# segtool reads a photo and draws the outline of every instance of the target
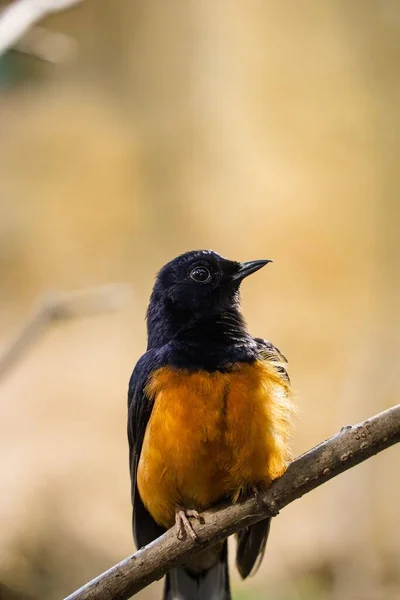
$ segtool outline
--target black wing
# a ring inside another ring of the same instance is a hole
[[[254,338],[258,348],[259,356],[265,360],[280,363],[280,364],[276,366],[276,369],[288,383],[290,383],[290,379],[286,370],[281,363],[286,363],[288,362],[286,358],[280,351],[280,350],[269,341],[262,338]]]
[[[156,523],[144,506],[137,487],[137,470],[145,432],[153,407],[153,403],[146,395],[144,389],[150,373],[158,366],[155,351],[148,351],[137,363],[130,379],[128,394],[128,423],[129,461],[131,481],[131,493],[133,508],[133,533],[136,546],[140,548],[160,536],[165,530]]]
[[[238,541],[236,561],[237,567],[242,578],[246,578],[251,573],[256,571],[262,560],[266,546],[270,529],[271,517],[268,518],[240,531],[237,537]],[[276,363],[276,369],[285,380],[290,383],[289,377],[286,370],[281,363],[287,363],[286,357],[270,342],[262,338],[254,338],[260,358]]]

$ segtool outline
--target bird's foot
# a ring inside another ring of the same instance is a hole
[[[193,540],[197,541],[198,537],[191,524],[190,519],[194,519],[200,522],[201,520],[199,513],[195,510],[191,509],[186,510],[180,507],[177,507],[175,514],[176,531],[178,539],[182,540],[186,538],[186,535],[189,535]]]
[[[266,487],[254,485],[250,487],[255,499],[258,506],[264,509],[268,509],[270,516],[276,516],[279,514],[279,510],[274,500],[264,500],[262,493],[265,491]]]

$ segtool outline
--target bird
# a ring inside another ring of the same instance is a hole
[[[270,342],[249,333],[240,308],[240,287],[243,280],[272,261],[260,260],[241,262],[227,259],[211,250],[187,251],[165,264],[157,274],[147,310],[147,349],[137,362],[130,379],[128,393],[128,432],[134,540],[137,548],[145,546],[173,526],[178,538],[197,537],[193,524],[203,511],[222,501],[238,502],[250,494],[257,495],[285,471],[291,458],[290,444],[293,403],[285,356]],[[226,540],[186,560],[185,564],[168,572],[164,582],[163,600],[231,600],[228,566],[228,549]],[[258,568],[265,551],[271,519],[267,518],[240,531],[237,537],[236,566],[243,580]]]

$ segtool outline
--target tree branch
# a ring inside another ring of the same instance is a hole
[[[109,311],[118,310],[121,306],[127,294],[128,286],[121,284],[111,284],[70,292],[59,292],[47,295],[39,301],[37,308],[8,347],[0,358],[0,379],[20,358],[31,345],[43,334],[47,327],[56,322],[72,319]]]
[[[8,50],[36,23],[50,13],[62,11],[75,5],[83,0],[16,0],[5,7],[0,14],[0,56]]]
[[[193,526],[199,538],[197,542],[188,537],[182,541],[177,539],[175,532],[172,528],[155,541],[130,556],[67,597],[65,600],[126,600],[143,588],[164,575],[172,568],[184,563],[188,557],[214,544],[232,534],[268,516],[274,516],[285,506],[341,473],[400,441],[400,404],[354,426],[346,426],[336,435],[315,447],[292,462],[284,475],[275,481],[260,497],[258,502],[254,497],[243,502],[204,512],[204,524]]]
[[[65,63],[76,55],[78,51],[78,43],[74,38],[66,34],[36,25],[31,27],[22,37],[13,44],[13,50],[25,54],[33,56],[38,59],[55,64]]]

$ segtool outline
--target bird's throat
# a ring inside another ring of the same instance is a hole
[[[149,310],[148,315],[148,348],[160,348],[168,346],[171,351],[172,361],[175,366],[211,370],[217,370],[236,362],[252,362],[256,357],[255,342],[248,332],[243,317],[236,306],[225,310],[209,314],[191,314],[174,311],[169,307],[164,307],[161,315],[161,308],[158,304],[157,312]]]

